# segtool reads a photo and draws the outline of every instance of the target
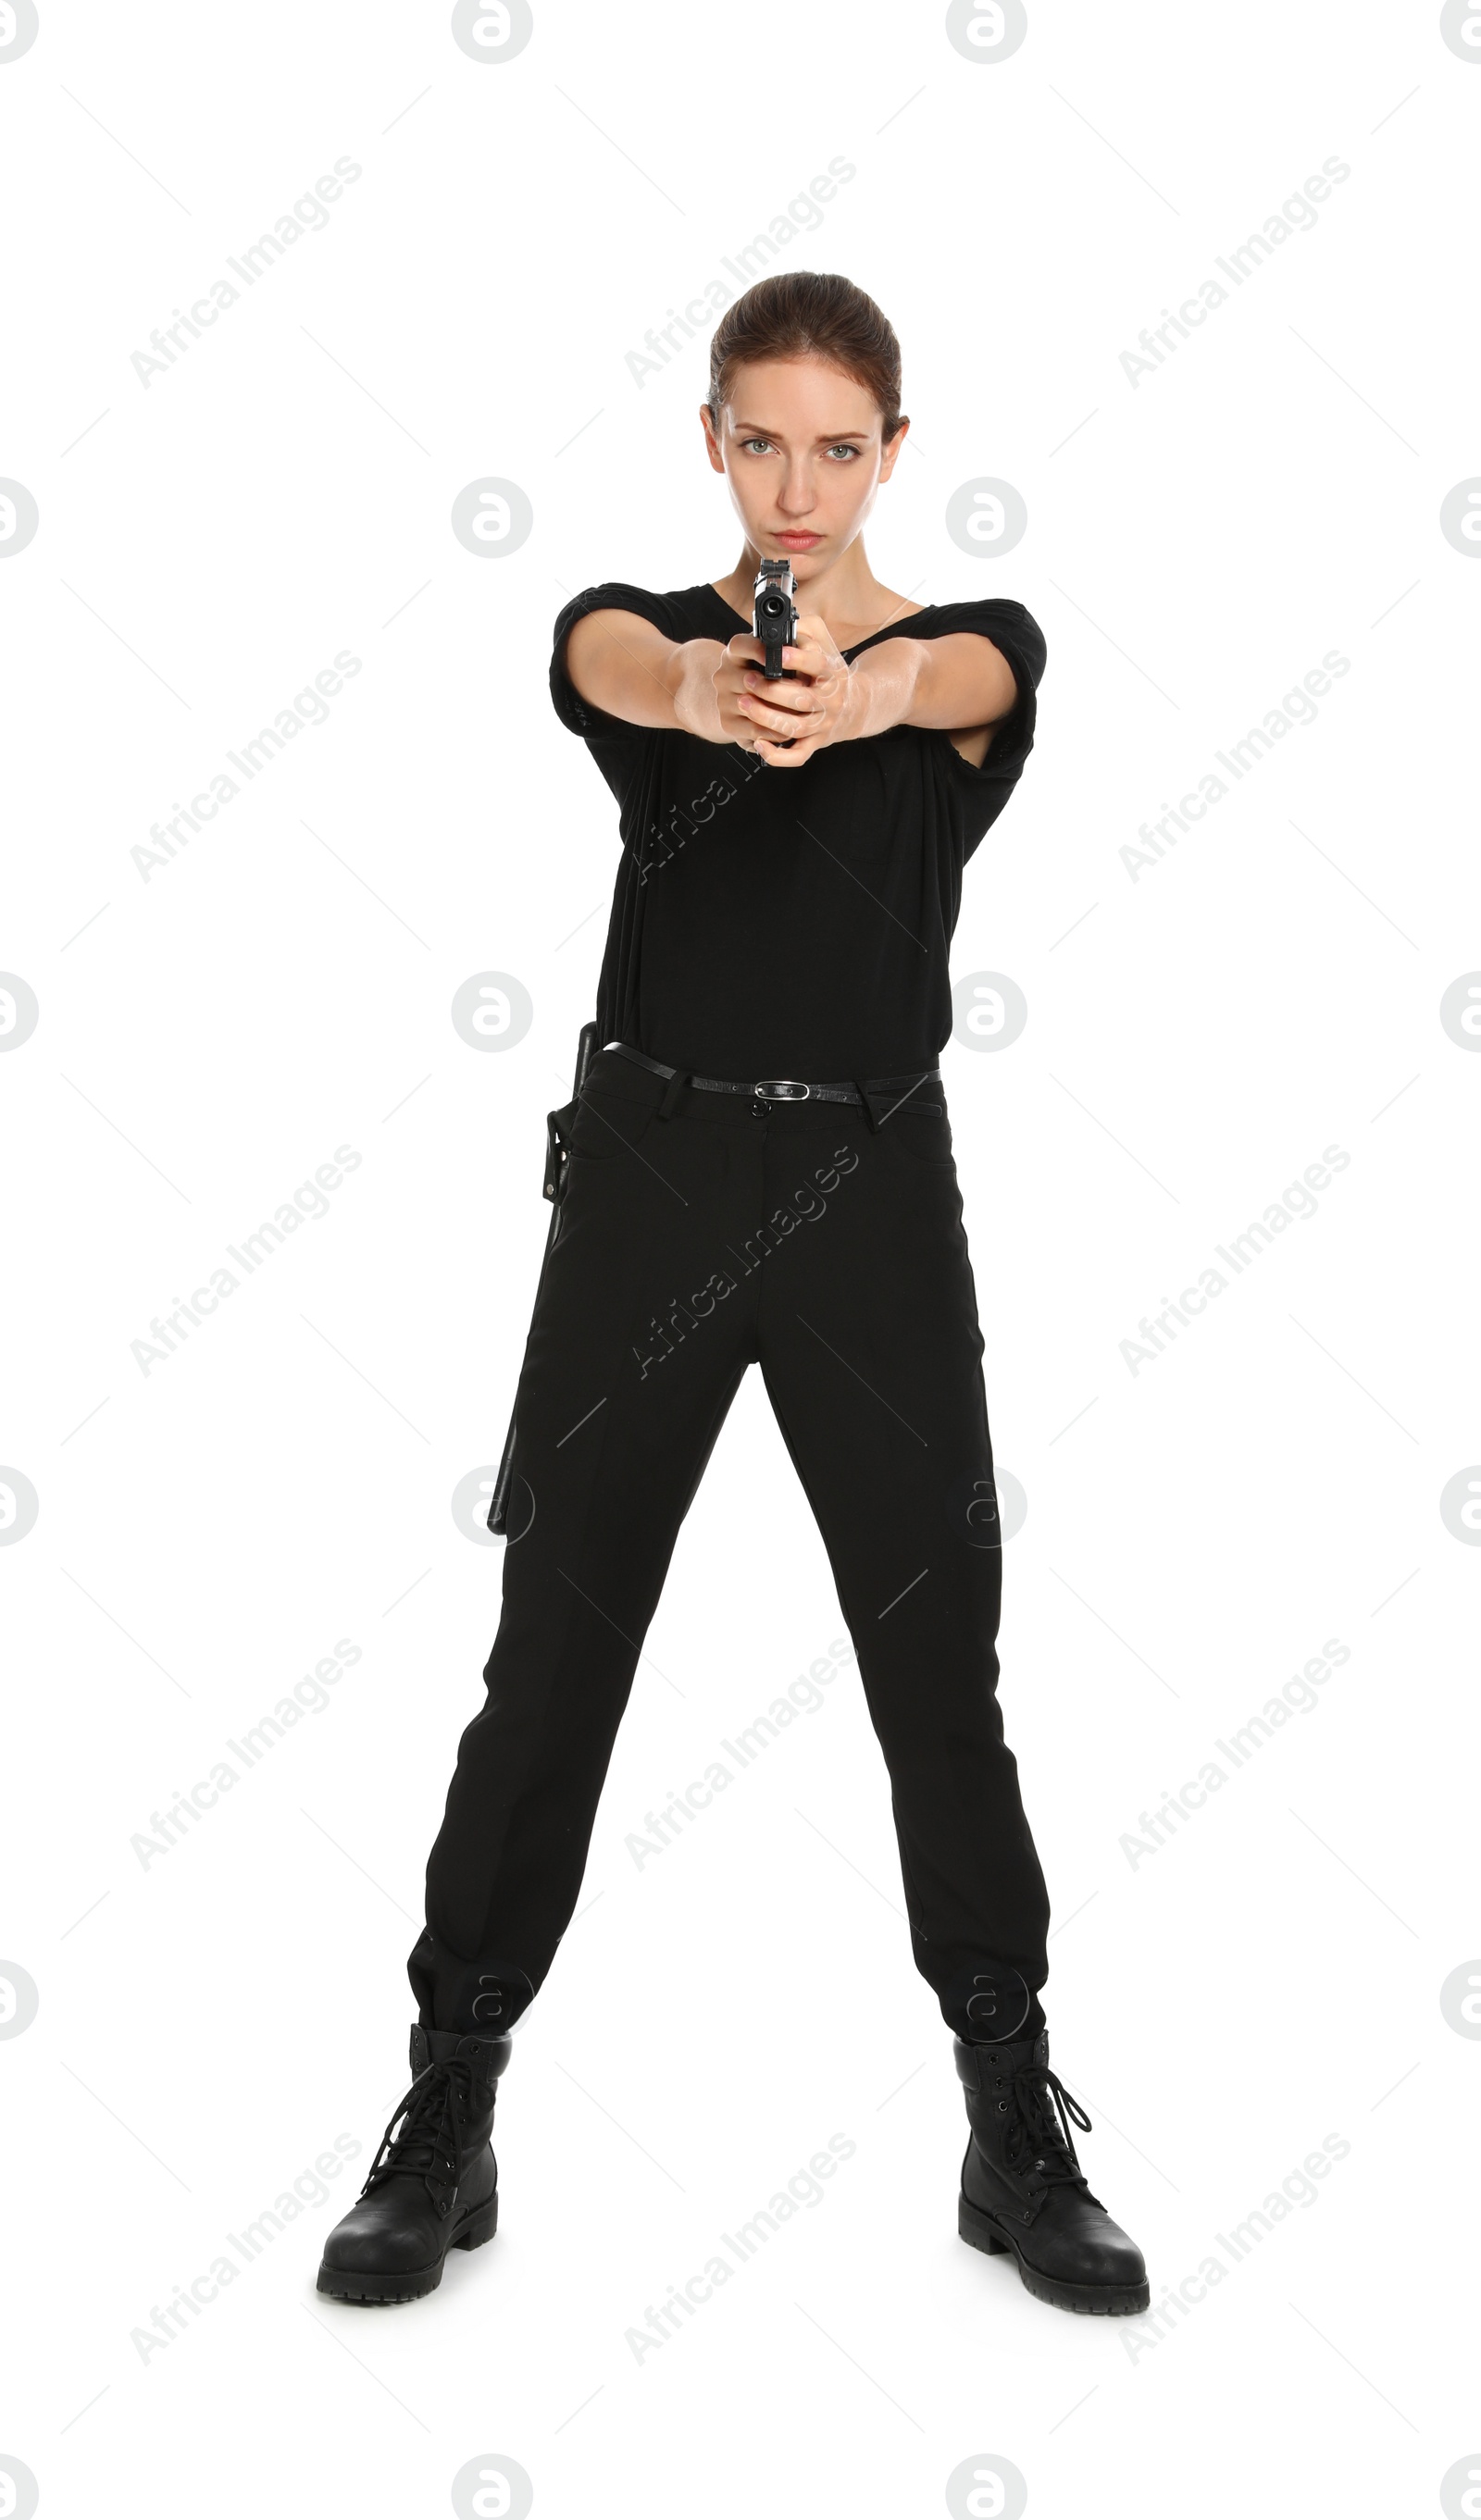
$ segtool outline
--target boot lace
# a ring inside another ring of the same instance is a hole
[[[1010,2172],[1038,2171],[1045,2183],[1058,2182],[1086,2185],[1085,2176],[1077,2163],[1069,2124],[1089,2133],[1093,2121],[1049,2066],[1029,2064],[1018,2068],[1011,2076],[1011,2094],[1017,2105],[1005,2132],[1004,2160]]]
[[[422,2176],[436,2211],[444,2217],[451,2209],[461,2178],[466,2120],[474,2112],[471,2090],[475,2070],[471,2059],[457,2057],[445,2062],[430,2062],[415,2080],[390,2118],[361,2193],[366,2196],[394,2174]]]

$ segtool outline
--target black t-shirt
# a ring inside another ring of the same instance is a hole
[[[1016,676],[1017,702],[994,733],[983,767],[969,765],[942,731],[904,727],[825,747],[796,772],[771,768],[738,745],[710,743],[682,731],[637,728],[593,706],[578,694],[565,667],[565,639],[578,616],[606,608],[640,614],[677,643],[703,636],[723,642],[750,626],[708,582],[664,595],[616,582],[587,589],[563,608],[556,622],[550,689],[561,721],[583,738],[618,801],[623,848],[598,993],[599,1040],[618,1039],[683,1070],[740,1080],[778,1075],[822,1080],[907,1074],[933,1065],[952,1029],[948,954],[959,912],[964,865],[1006,804],[1033,745],[1037,690],[1047,654],[1041,630],[1021,604],[1000,599],[940,604],[899,619],[843,652],[851,659],[887,637],[979,632],[1003,652]]]

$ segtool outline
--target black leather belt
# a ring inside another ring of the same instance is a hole
[[[917,1075],[869,1080],[815,1082],[777,1077],[748,1082],[715,1079],[676,1069],[646,1055],[618,1040],[603,1046],[669,1081],[658,1113],[667,1119],[681,1087],[750,1097],[758,1110],[763,1111],[773,1103],[817,1101],[851,1104],[864,1107],[872,1128],[877,1128],[898,1104],[910,1099],[920,1084],[940,1080],[940,1068],[931,1068]],[[916,1104],[917,1109],[939,1112],[939,1103]],[[877,1102],[887,1104],[882,1114],[875,1111]]]

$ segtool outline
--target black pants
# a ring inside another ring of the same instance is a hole
[[[1049,1905],[996,1695],[1002,1562],[975,1292],[941,1085],[926,1085],[875,1126],[859,1106],[803,1102],[771,1105],[685,1086],[663,1114],[664,1081],[608,1051],[593,1059],[574,1123],[569,1169],[517,1385],[501,1622],[484,1674],[487,1700],[465,1732],[426,1878],[426,1927],[408,1962],[424,2023],[443,2029],[508,2028],[539,1988],[576,1904],[608,1757],[680,1527],[746,1366],[755,1361],[822,1534],[889,1775],[915,1960],[961,2037],[1010,2038],[1040,2029]]]

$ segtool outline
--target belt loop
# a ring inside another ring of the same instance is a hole
[[[862,1080],[852,1079],[865,1112],[867,1123],[872,1133],[877,1133],[880,1124],[875,1115],[873,1100]]]
[[[665,1121],[670,1118],[679,1094],[688,1081],[687,1073],[676,1069],[670,1077],[657,1106],[656,1116]]]

